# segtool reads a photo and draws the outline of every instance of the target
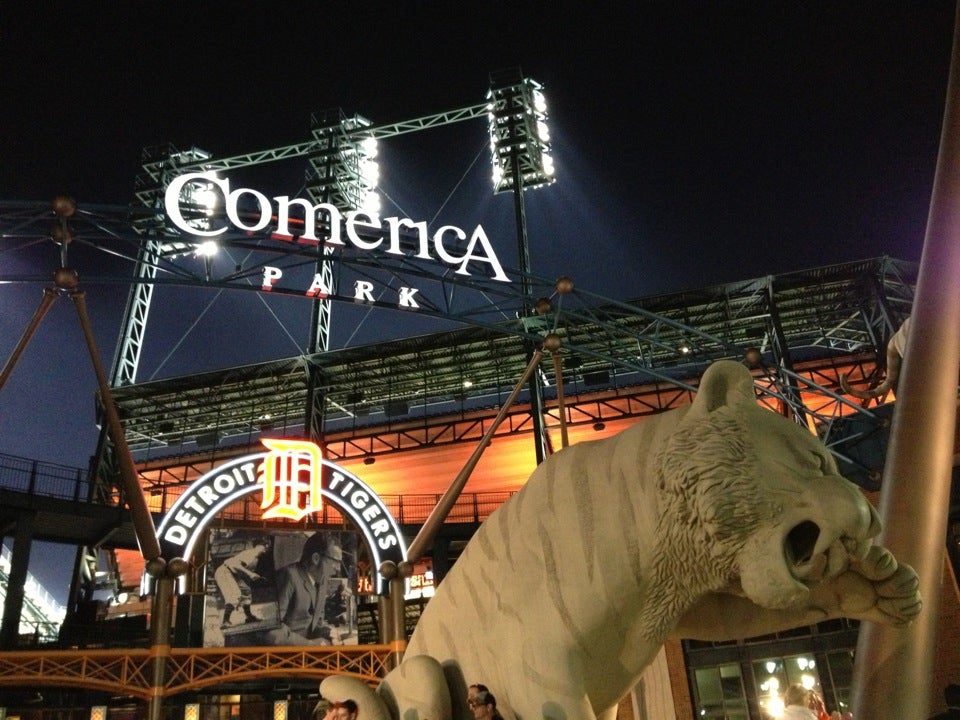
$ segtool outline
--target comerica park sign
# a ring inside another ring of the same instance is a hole
[[[238,230],[252,233],[262,231],[274,224],[273,239],[304,245],[350,246],[364,252],[380,252],[396,256],[412,256],[418,259],[437,261],[455,269],[456,274],[469,276],[481,269],[493,280],[510,282],[483,228],[478,224],[471,233],[452,225],[444,225],[430,235],[426,222],[396,216],[381,219],[377,214],[354,209],[345,213],[330,203],[312,203],[308,200],[284,195],[268,198],[265,194],[250,188],[231,188],[230,181],[211,172],[195,172],[178,176],[167,186],[164,199],[166,214],[175,227],[193,236],[213,238],[226,232],[228,226],[205,228],[185,217],[181,202],[188,184],[201,184],[207,192],[217,192],[221,195],[227,221]],[[301,213],[303,217],[302,232],[292,232],[291,225]],[[255,211],[239,210],[241,200],[255,207]],[[318,224],[324,228],[327,237],[317,236]],[[322,213],[328,221],[317,223]],[[329,294],[324,292],[312,292],[313,296]]]
[[[388,561],[398,564],[406,559],[406,546],[398,524],[377,494],[355,475],[322,457],[321,449],[314,443],[301,439],[261,439],[268,451],[236,458],[214,468],[193,482],[166,513],[157,530],[162,556],[166,561],[176,558],[191,559],[196,545],[205,530],[221,510],[250,493],[261,492],[262,519],[299,520],[322,509],[324,501],[328,501],[356,526],[365,540],[375,568]],[[375,589],[378,594],[386,594],[388,590],[385,579],[377,572]]]

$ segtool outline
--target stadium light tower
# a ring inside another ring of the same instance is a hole
[[[379,180],[379,167],[377,161],[377,139],[364,130],[372,126],[371,121],[359,115],[347,116],[339,108],[312,116],[312,132],[316,147],[309,155],[311,170],[308,174],[307,192],[314,202],[331,204],[343,212],[358,210],[374,215],[379,215],[380,199],[377,187]],[[318,353],[328,351],[331,323],[331,301],[327,299],[316,299],[313,305],[308,352]],[[310,438],[316,440],[322,436],[324,396],[322,379],[315,370],[311,370],[305,419],[306,428]],[[316,270],[326,287],[334,287],[333,265],[326,257],[335,251],[331,245],[324,245],[323,254],[317,261]]]
[[[535,300],[530,296],[530,260],[524,206],[524,189],[546,186],[554,181],[554,169],[546,120],[546,105],[541,85],[532,79],[524,77],[518,68],[491,74],[488,96],[488,124],[491,142],[494,193],[512,191],[514,196],[522,300],[521,319],[526,329],[536,332],[531,312]],[[541,380],[538,373],[531,376],[529,387],[532,419],[535,437],[536,460],[538,464],[546,458],[547,450],[545,429],[543,423],[543,397]],[[528,362],[535,348],[531,342],[526,342]]]
[[[518,69],[491,75],[491,87],[488,93],[489,109],[488,115],[491,144],[494,188],[496,193],[522,188],[533,188],[551,184],[554,180],[554,169],[548,130],[545,98],[540,84],[529,78],[523,78]]]
[[[377,139],[364,133],[363,129],[372,126],[371,121],[359,115],[347,116],[338,108],[312,116],[312,132],[316,147],[309,157],[312,170],[308,175],[307,191],[313,201],[332,204],[342,211],[359,210],[375,214],[379,213],[380,199],[376,189],[379,181],[379,169],[377,161]],[[329,349],[330,318],[330,300],[316,300],[308,350],[312,353],[323,352]],[[333,272],[331,263],[320,261],[318,269],[328,287],[332,287]],[[333,248],[324,245],[324,253],[333,253]]]

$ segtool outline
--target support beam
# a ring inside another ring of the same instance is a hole
[[[32,513],[21,513],[18,519],[11,556],[11,569],[8,577],[2,619],[0,626],[0,649],[7,650],[17,649],[20,621],[24,599],[24,592],[34,531],[34,519]]]

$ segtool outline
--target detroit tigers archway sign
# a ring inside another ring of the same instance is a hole
[[[323,458],[319,446],[307,441],[283,439],[262,439],[267,451],[236,458],[214,468],[197,479],[178,499],[164,517],[158,528],[162,556],[167,562],[175,558],[191,559],[196,544],[208,525],[221,510],[250,493],[262,492],[263,519],[284,518],[296,520],[322,509],[322,502],[328,501],[355,524],[364,538],[376,568],[386,561],[401,562],[406,559],[406,546],[398,524],[377,494],[354,474]],[[387,581],[376,572],[376,593],[387,594]]]

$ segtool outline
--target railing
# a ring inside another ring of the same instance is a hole
[[[0,454],[0,488],[37,496],[68,500],[85,501],[89,498],[90,483],[89,472],[81,469],[9,455]]]
[[[86,502],[97,502],[89,499],[89,473],[84,470],[8,455],[0,454],[0,490],[9,490],[34,496]],[[480,523],[511,496],[513,492],[493,492],[489,493],[465,493],[460,497],[447,518],[449,523]],[[441,494],[405,494],[380,496],[394,517],[402,525],[421,525],[440,499]],[[262,510],[258,499],[248,499],[222,510],[219,517],[228,521],[255,522],[261,520]],[[159,495],[151,495],[148,499],[150,509],[162,515],[176,500],[185,488],[179,485],[158,489]],[[314,522],[321,524],[338,524],[344,521],[337,509],[327,504]],[[110,502],[119,501],[115,496]]]
[[[492,492],[488,493],[464,493],[457,500],[446,519],[446,523],[461,523],[476,524],[482,522],[511,496],[514,492]],[[441,499],[441,494],[379,495],[399,525],[422,525]],[[263,511],[258,497],[248,496],[219,512],[218,518],[229,521],[246,522],[261,522]],[[325,503],[322,509],[313,515],[310,522],[322,525],[333,525],[345,523],[346,519],[333,504]],[[304,521],[289,521],[299,527],[304,527]]]
[[[390,645],[358,645],[354,646],[222,649],[218,648],[171,649],[165,659],[165,683],[161,688],[152,685],[155,650],[142,649],[0,652],[0,687],[82,687],[145,700],[157,695],[166,697],[236,681],[266,678],[295,678],[299,680],[319,680],[330,675],[350,675],[372,685],[377,684],[388,671],[388,660],[392,651]]]

